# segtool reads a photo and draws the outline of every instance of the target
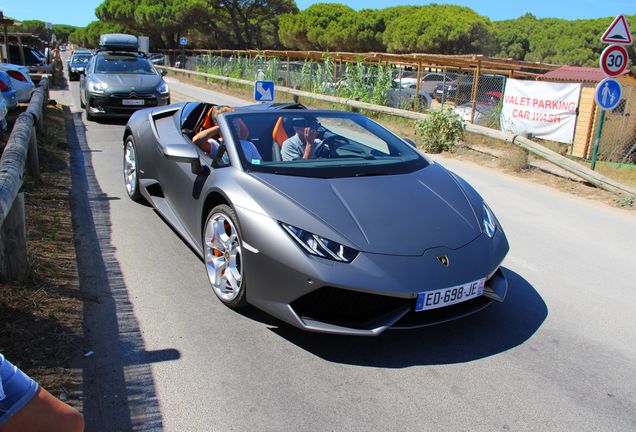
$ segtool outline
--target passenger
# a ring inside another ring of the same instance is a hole
[[[84,428],[83,418],[79,412],[53,396],[32,379],[8,361],[0,353],[0,431],[5,432],[81,432]]]
[[[316,158],[315,150],[319,143],[317,139],[318,135],[318,123],[315,119],[301,118],[296,118],[292,120],[292,126],[296,134],[283,142],[281,149],[281,158],[285,161]]]
[[[218,115],[229,112],[235,112],[234,108],[227,106],[217,106],[212,108],[212,113],[211,115],[212,123],[211,127],[203,130],[196,134],[192,139],[193,143],[206,153],[212,158],[214,158],[220,146],[220,142],[223,138],[220,131],[217,120]],[[261,161],[262,157],[253,143],[247,139],[249,136],[249,130],[241,119],[233,119],[232,124],[236,130],[246,159],[250,162],[257,161]]]

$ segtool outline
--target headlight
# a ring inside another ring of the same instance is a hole
[[[76,72],[76,68],[75,67],[71,67],[71,72]]]
[[[493,238],[495,233],[497,229],[497,223],[496,219],[494,215],[487,205],[484,202],[483,207],[483,225],[484,231],[488,237]]]
[[[89,92],[93,93],[102,94],[106,91],[106,87],[103,83],[99,82],[92,81],[88,81],[87,85],[88,87]]]
[[[358,251],[333,241],[293,226],[281,222],[280,224],[297,243],[309,254],[341,262],[351,262],[357,256]]]
[[[163,81],[161,81],[161,82],[156,89],[160,94],[168,94],[169,92],[169,88],[167,84]]]

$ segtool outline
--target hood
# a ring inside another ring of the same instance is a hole
[[[126,93],[134,90],[139,93],[144,92],[150,93],[155,91],[156,88],[162,80],[161,76],[153,74],[93,74],[94,79],[98,80],[107,86],[109,92],[121,92]]]
[[[259,179],[329,226],[359,250],[373,253],[397,255],[422,255],[427,249],[444,246],[455,249],[468,243],[480,235],[481,229],[474,212],[463,191],[444,168],[437,164],[433,164],[426,168],[410,174],[351,178],[322,179],[255,173]],[[294,220],[283,221],[294,224]]]

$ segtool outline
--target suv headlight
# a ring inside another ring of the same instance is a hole
[[[167,84],[162,80],[160,84],[157,86],[156,90],[161,94],[168,94],[169,92],[169,88]]]
[[[98,94],[102,94],[106,91],[106,87],[103,83],[90,80],[87,83],[88,88],[89,92]]]
[[[496,232],[497,228],[497,221],[494,215],[488,206],[484,202],[483,207],[483,225],[484,231],[488,237],[493,238]]]
[[[333,241],[293,226],[280,222],[281,225],[286,232],[309,254],[336,261],[349,263],[357,256],[358,251]]]

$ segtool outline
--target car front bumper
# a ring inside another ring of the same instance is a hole
[[[483,234],[457,250],[441,247],[431,248],[419,256],[396,256],[362,252],[350,263],[340,263],[308,255],[270,218],[237,208],[244,239],[251,239],[243,249],[247,279],[247,302],[292,325],[305,330],[326,333],[375,336],[390,328],[414,328],[431,325],[463,317],[483,309],[494,301],[503,302],[507,292],[507,280],[500,266],[509,248],[505,234],[499,229],[492,240]],[[457,286],[486,278],[483,295],[467,301],[431,310],[415,312],[418,293]],[[446,268],[437,260],[439,255],[447,255],[451,264]]]
[[[87,109],[91,116],[98,117],[128,117],[136,111],[140,109],[169,105],[170,103],[170,94],[162,95],[155,94],[127,95],[118,94],[102,95],[94,95],[90,94],[86,103]],[[124,101],[127,99],[142,100],[144,105],[125,105]]]

